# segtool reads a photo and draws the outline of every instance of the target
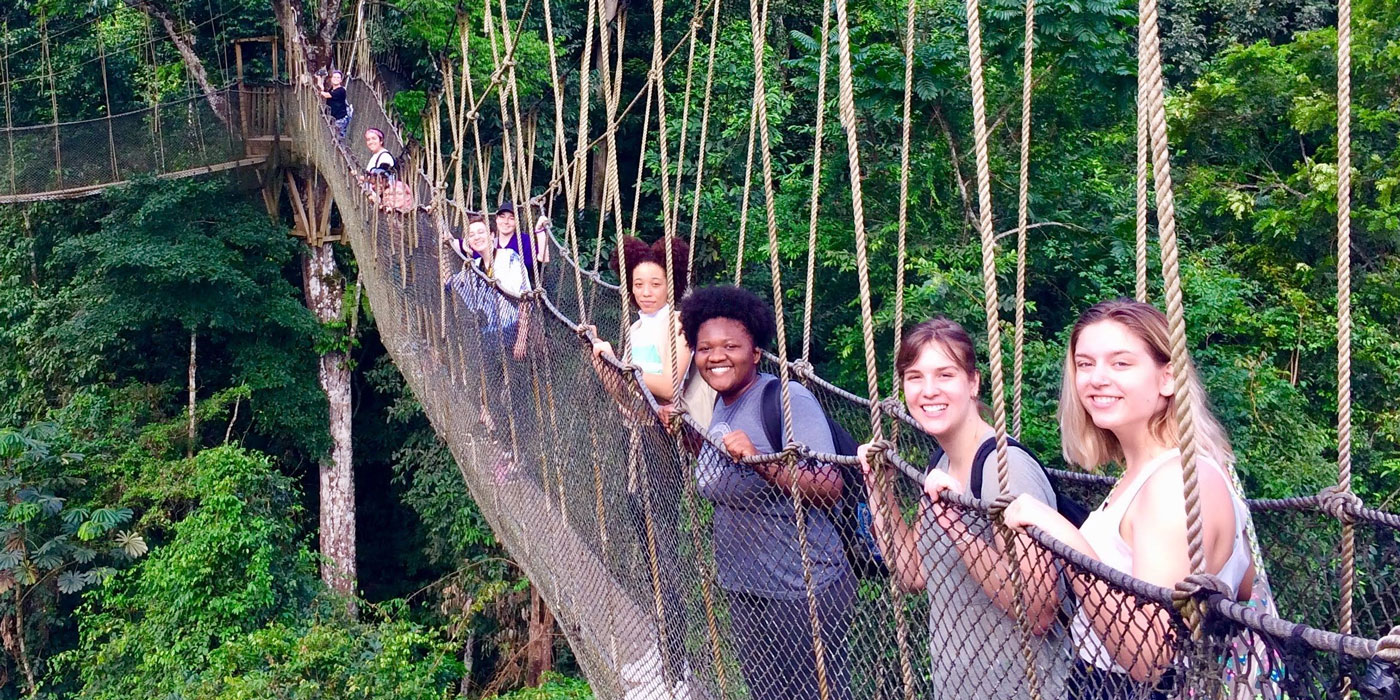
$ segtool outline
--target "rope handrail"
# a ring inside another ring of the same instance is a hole
[[[0,127],[0,138],[7,133],[17,134],[21,132],[49,130],[71,126],[89,124],[113,120],[149,112],[157,109],[170,107],[177,108],[192,102],[198,103],[206,101],[207,97],[203,95],[191,95],[166,102],[161,102],[119,113],[84,119],[40,124]],[[256,89],[238,89],[235,82],[218,88],[217,92],[224,95],[235,94],[258,94]]]

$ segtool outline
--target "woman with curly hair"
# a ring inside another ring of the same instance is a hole
[[[840,499],[844,485],[839,469],[831,465],[804,461],[794,470],[781,462],[751,465],[738,463],[744,457],[781,451],[785,446],[771,442],[764,425],[764,395],[779,378],[758,369],[763,350],[773,343],[776,332],[773,312],[758,296],[737,287],[720,286],[695,290],[682,304],[681,317],[686,342],[694,349],[699,376],[718,393],[708,433],[713,443],[702,446],[697,467],[698,492],[714,504],[713,537],[719,583],[727,595],[735,640],[745,678],[755,700],[809,700],[821,697],[806,577],[809,572],[822,643],[828,699],[845,700],[850,697],[847,643],[857,582],[828,509]],[[788,383],[794,439],[816,452],[833,453],[835,444],[824,413],[816,398],[798,382]],[[795,494],[806,503],[804,543],[792,499]]]
[[[654,586],[661,591],[667,646],[625,666],[622,674],[635,682],[665,682],[671,697],[688,698],[689,668],[685,650],[686,628],[683,603],[676,582],[682,580],[678,550],[680,538],[680,504],[684,481],[683,469],[675,461],[660,459],[637,465],[628,475],[628,505],[637,541],[654,548],[660,575],[659,581],[651,581],[651,568],[645,565],[648,586],[638,594],[650,603]],[[668,297],[668,287],[673,298],[678,300],[686,293],[689,247],[682,239],[660,239],[650,246],[636,237],[626,237],[610,263],[622,279],[622,291],[639,312],[626,337],[627,357],[642,370],[642,381],[659,404],[667,405],[675,400],[675,378],[684,377],[691,363],[691,350],[679,332],[680,323]],[[616,382],[617,373],[597,360],[604,355],[617,360],[612,344],[598,339],[592,349],[604,385],[626,407],[636,402],[629,390]],[[663,444],[670,440],[648,411],[646,417],[628,413],[630,427]],[[713,405],[713,394],[698,398],[693,390],[686,398],[704,410]],[[674,274],[668,275],[667,240],[670,244],[670,269]],[[648,516],[652,535],[648,539]]]
[[[645,385],[659,403],[670,403],[674,398],[674,380],[676,376],[684,376],[691,363],[691,353],[682,336],[668,297],[668,286],[666,240],[671,242],[671,275],[669,281],[674,300],[680,300],[687,289],[688,278],[686,270],[690,247],[680,238],[661,239],[650,245],[635,237],[623,238],[621,249],[612,257],[611,266],[621,276],[623,292],[638,311],[638,319],[630,326],[627,338],[628,356],[631,362],[642,368]],[[616,356],[609,341],[598,340],[593,345],[594,355]]]

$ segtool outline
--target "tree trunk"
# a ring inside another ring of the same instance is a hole
[[[320,464],[320,550],[327,560],[322,569],[322,578],[332,589],[351,595],[356,591],[356,519],[353,472],[351,417],[351,377],[345,352],[335,350],[322,355],[319,361],[319,380],[329,405],[328,427],[332,443],[330,454]],[[322,243],[308,248],[304,257],[305,292],[307,305],[321,323],[338,321],[342,318],[344,299],[344,281],[336,267],[333,244]]]
[[[16,585],[14,591],[16,601],[14,618],[16,635],[18,643],[19,654],[28,689],[28,694],[32,696],[36,688],[36,680],[31,666],[25,638],[26,634],[23,609],[25,600],[24,591],[20,586]]]
[[[183,32],[177,25],[169,10],[153,0],[126,0],[128,5],[143,12],[159,22],[181,56],[184,64],[199,87],[216,116],[225,127],[230,127],[227,103],[222,93],[211,81],[203,63],[194,49],[194,36]]]
[[[197,416],[196,411],[197,389],[196,379],[197,373],[196,355],[197,343],[197,334],[191,331],[190,338],[187,385],[188,399],[187,457],[192,457],[197,443]]]
[[[526,683],[530,686],[539,686],[543,673],[553,669],[553,641],[554,617],[536,587],[531,585],[531,595],[530,616],[528,629]]]
[[[274,13],[288,43],[289,49],[300,50],[308,68],[313,71],[328,66],[333,57],[332,44],[338,30],[340,3],[333,0],[312,0],[309,4],[303,0],[273,0]],[[303,29],[307,17],[311,19],[311,26]]]
[[[474,668],[475,633],[468,631],[463,645],[462,658],[463,672],[459,684],[459,697],[468,697],[471,684],[471,679]]]

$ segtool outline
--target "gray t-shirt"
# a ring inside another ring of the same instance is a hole
[[[798,531],[791,495],[760,477],[751,466],[736,463],[707,442],[698,460],[696,476],[700,495],[714,503],[714,540],[719,583],[726,591],[747,593],[780,599],[797,599],[806,596]],[[729,432],[743,430],[760,454],[775,453],[784,446],[771,444],[764,433],[762,398],[764,386],[778,378],[762,372],[754,383],[730,405],[717,398],[708,434],[717,443]],[[826,508],[808,506],[805,511],[807,527],[807,552],[815,588],[818,592],[850,571],[840,539]],[[823,411],[814,396],[801,384],[789,382],[795,439],[815,451],[831,453],[835,448]]]
[[[933,685],[940,700],[999,698],[1030,698],[1020,640],[1020,628],[1014,616],[997,607],[969,571],[957,547],[940,526],[929,518],[922,530],[919,546],[922,551],[930,603],[929,627]],[[1056,503],[1054,492],[1039,464],[1024,450],[1008,446],[1009,483],[1012,494],[1026,493],[1054,507]],[[1067,666],[1053,627],[1048,635],[1031,637],[1043,697],[1062,697]],[[985,462],[980,498],[989,504],[1001,495],[995,452]],[[962,516],[969,530],[991,543],[993,528],[985,516],[975,513]],[[934,467],[947,472],[950,466],[945,454]],[[983,439],[994,439],[994,432],[988,432]]]

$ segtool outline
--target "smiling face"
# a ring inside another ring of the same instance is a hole
[[[516,232],[516,218],[513,212],[507,211],[496,214],[495,219],[497,234],[503,238],[512,235]]]
[[[343,78],[342,74],[338,71],[330,73],[330,82],[333,88],[336,87],[340,87],[343,83]]]
[[[366,146],[372,153],[377,152],[382,149],[382,140],[378,132],[371,130],[365,132],[364,138]]]
[[[662,267],[652,262],[644,262],[635,266],[631,273],[631,287],[633,299],[642,313],[654,314],[666,305],[667,301],[666,280],[666,275]]]
[[[488,227],[484,221],[474,221],[469,226],[466,238],[468,246],[478,254],[484,254],[492,248],[493,244]]]
[[[1166,409],[1173,390],[1172,372],[1169,364],[1158,360],[1145,342],[1122,323],[1114,320],[1102,320],[1082,328],[1073,347],[1074,384],[1077,397],[1094,424],[1099,428],[1113,432],[1121,441],[1129,432],[1147,431],[1153,418]]]
[[[724,399],[731,401],[744,391],[756,378],[760,350],[755,347],[752,337],[745,326],[736,320],[720,317],[715,317],[701,324],[696,335],[695,363],[699,367],[702,378]]]
[[[901,378],[907,407],[911,415],[924,431],[938,438],[951,435],[968,421],[978,419],[978,390],[979,378],[976,373],[969,375],[958,360],[951,356],[942,343],[930,342],[925,344],[915,361],[904,370]]]

